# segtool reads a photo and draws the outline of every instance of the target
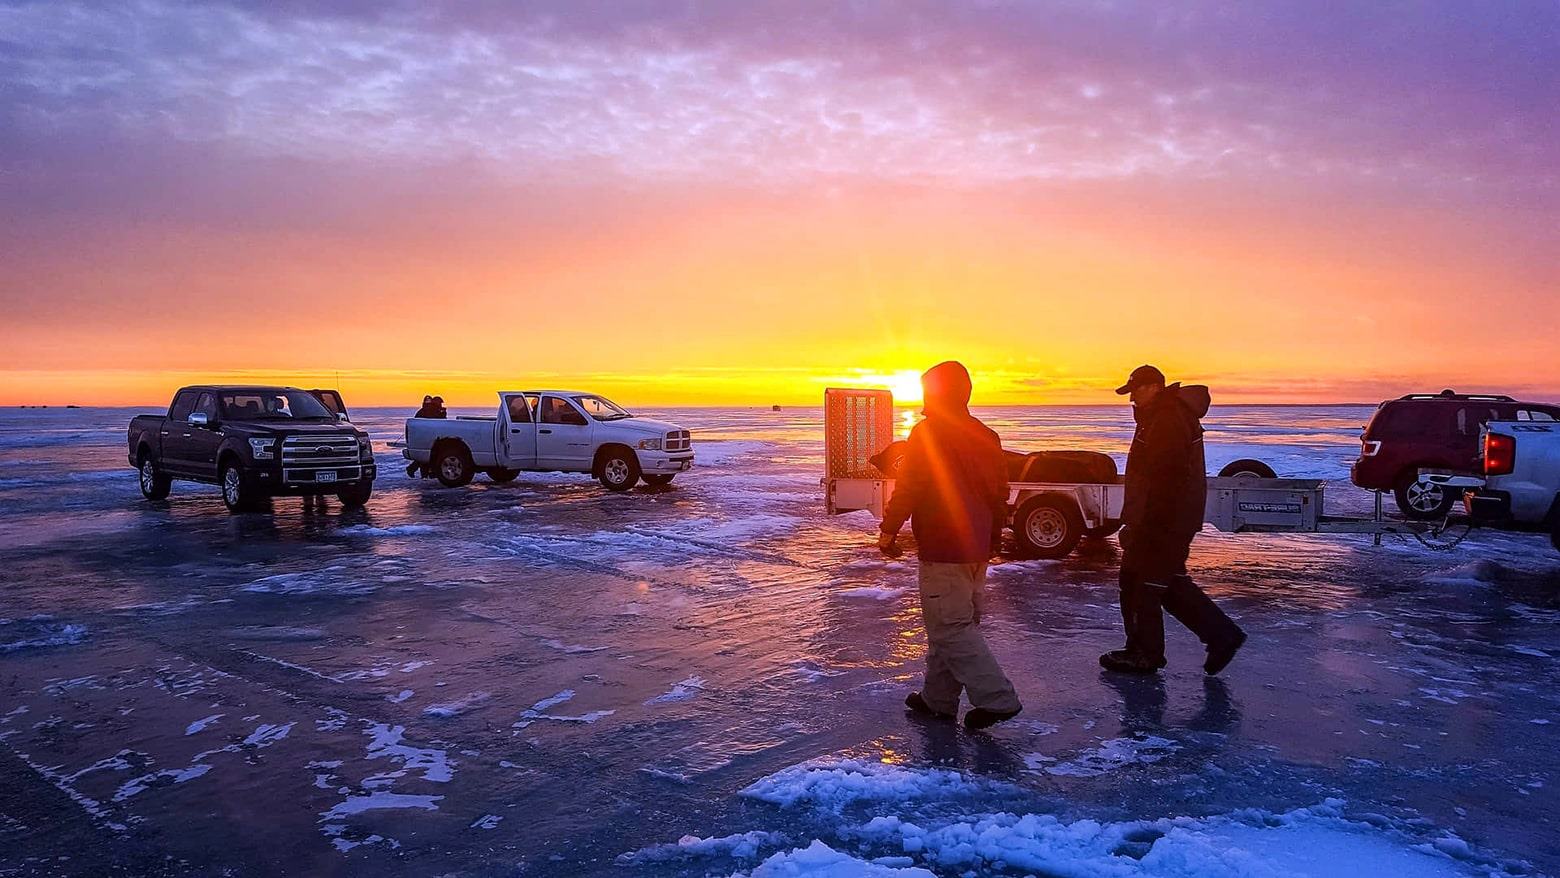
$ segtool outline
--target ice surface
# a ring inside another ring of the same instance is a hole
[[[944,798],[978,792],[988,787],[955,771],[943,769],[916,769],[898,765],[852,759],[805,762],[759,780],[742,790],[742,795],[779,805],[787,808],[802,804],[835,812],[857,801],[900,802],[918,798]]]
[[[869,586],[854,585],[835,589],[834,594],[844,597],[886,601],[897,599],[911,590],[907,587]]]
[[[371,740],[367,746],[367,759],[383,758],[402,763],[403,768],[375,776],[376,780],[382,782],[390,779],[403,777],[410,772],[419,772],[423,780],[444,783],[449,782],[454,774],[454,763],[442,749],[414,747],[403,742],[404,726],[391,726],[381,723],[370,723],[364,732]]]
[[[1164,758],[1179,748],[1175,741],[1152,735],[1144,735],[1138,737],[1113,739],[1102,742],[1098,747],[1083,752],[1069,761],[1045,766],[1043,770],[1052,775],[1074,777],[1095,777],[1135,763],[1154,763]]]
[[[0,654],[32,649],[80,644],[89,632],[85,625],[58,621],[48,615],[38,615],[23,619],[0,619]]]
[[[431,525],[415,524],[403,524],[384,527],[376,527],[368,525],[356,525],[344,527],[337,530],[337,534],[345,536],[401,536],[427,534],[434,533],[437,529]]]

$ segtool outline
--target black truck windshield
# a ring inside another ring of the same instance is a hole
[[[223,418],[229,420],[296,420],[319,419],[332,420],[333,416],[320,402],[307,392],[291,390],[224,391],[221,396]]]

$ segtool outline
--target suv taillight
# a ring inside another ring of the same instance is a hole
[[[1509,474],[1514,471],[1515,459],[1515,438],[1506,435],[1488,432],[1485,434],[1483,459],[1484,465],[1484,474],[1488,476]]]

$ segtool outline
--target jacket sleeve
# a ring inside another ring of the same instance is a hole
[[[924,438],[921,433],[921,426],[917,425],[911,432],[906,443],[906,452],[881,524],[881,532],[896,535],[910,518],[926,490],[929,476],[925,460]]]
[[[1140,458],[1131,464],[1142,467],[1142,484],[1146,488],[1141,520],[1136,523],[1145,529],[1160,530],[1174,527],[1177,493],[1184,490],[1191,446],[1194,436],[1184,419],[1177,417],[1160,417],[1150,428],[1141,449]]]

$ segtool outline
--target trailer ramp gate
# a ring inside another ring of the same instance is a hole
[[[869,460],[894,442],[894,417],[892,393],[883,389],[827,388],[824,408],[826,474],[824,481],[827,511],[831,515],[860,510],[869,510],[879,517],[892,491],[892,480],[886,480]]]

